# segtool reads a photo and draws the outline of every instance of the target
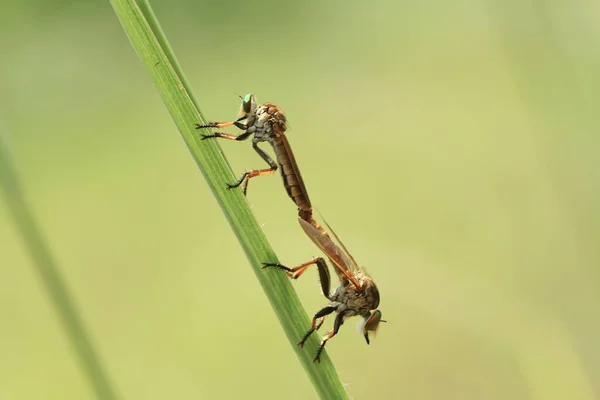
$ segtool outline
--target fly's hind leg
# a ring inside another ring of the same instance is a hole
[[[234,184],[228,184],[228,189],[232,189],[237,187],[243,184],[242,189],[244,195],[246,195],[249,181],[252,178],[259,176],[270,174],[275,172],[278,168],[277,164],[272,160],[270,156],[258,147],[257,143],[253,143],[253,148],[269,166],[271,168],[264,169],[260,169],[250,170],[246,171],[238,181]]]
[[[311,260],[296,267],[292,268],[276,263],[263,263],[263,269],[269,267],[280,269],[285,271],[288,276],[293,279],[297,279],[307,270],[310,265],[317,265],[322,290],[324,295],[329,299],[330,295],[330,288],[331,282],[328,268],[324,259],[320,257],[316,257]],[[337,310],[335,306],[326,306],[315,314],[312,320],[312,326],[306,333],[298,343],[302,348],[312,333],[320,328],[324,321],[326,316]],[[332,336],[336,334],[343,321],[343,317],[339,317],[344,313],[340,313],[336,318],[333,330],[327,334]],[[326,342],[330,337],[324,338],[315,358],[313,361],[318,361],[321,353]]]
[[[263,263],[263,269],[270,267],[284,270],[291,279],[297,279],[313,264],[317,266],[319,274],[320,283],[324,296],[329,299],[331,283],[330,275],[325,260],[321,257],[316,257],[296,267],[292,268],[276,263]]]
[[[277,168],[276,164],[274,167],[266,169],[250,170],[245,172],[239,180],[234,184],[227,184],[227,187],[229,190],[238,187],[243,183],[242,190],[244,195],[246,195],[247,191],[248,184],[250,179],[255,177],[273,173]]]

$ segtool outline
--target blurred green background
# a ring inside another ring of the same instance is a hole
[[[228,120],[237,114],[240,95],[253,91],[260,102],[271,101],[283,107],[290,121],[289,136],[313,202],[379,284],[385,324],[369,347],[355,331],[356,320],[349,320],[327,348],[353,399],[600,399],[600,245],[600,123],[597,116],[600,100],[600,4],[589,1],[502,0],[447,2],[436,0],[318,2],[160,1],[152,4],[207,119]],[[12,150],[28,198],[117,391],[123,399],[264,398],[308,399],[316,397],[256,280],[243,253],[107,1],[7,1],[0,16],[0,127]],[[21,240],[0,199],[0,399],[90,399],[94,397]],[[296,264],[319,254],[295,223],[296,212],[277,175],[252,181],[248,199],[283,263]],[[247,143],[221,143],[236,173],[265,165]],[[310,315],[327,303],[319,291],[316,271],[294,284]]]

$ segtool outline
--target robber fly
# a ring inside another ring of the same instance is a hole
[[[249,180],[255,177],[273,173],[279,168],[281,172],[284,185],[289,196],[298,207],[300,217],[312,223],[312,209],[310,200],[292,150],[285,134],[287,127],[287,119],[280,107],[272,103],[265,103],[258,106],[254,94],[248,94],[242,98],[240,112],[241,116],[232,122],[210,122],[204,125],[196,124],[196,129],[213,128],[222,128],[234,125],[243,131],[240,135],[235,135],[219,132],[208,135],[203,134],[201,139],[220,138],[228,140],[243,141],[253,135],[252,144],[254,149],[270,167],[265,169],[255,169],[246,171],[236,183],[227,185],[229,190],[243,185],[242,190],[246,195]],[[258,147],[258,143],[266,141],[271,144],[276,155],[278,164],[274,162],[268,154]]]
[[[377,331],[380,322],[387,322],[381,319],[381,312],[377,309],[379,302],[379,293],[373,280],[360,269],[351,255],[332,229],[328,227],[343,250],[338,247],[328,234],[313,217],[313,209],[305,186],[293,153],[285,135],[287,120],[281,109],[273,103],[257,104],[254,95],[248,94],[242,98],[240,117],[232,122],[210,122],[204,125],[196,124],[196,129],[211,128],[222,128],[234,125],[243,131],[239,136],[220,132],[209,135],[202,135],[202,139],[217,138],[240,141],[245,140],[254,134],[253,147],[270,168],[247,170],[235,184],[228,184],[229,189],[241,186],[246,195],[249,179],[275,172],[279,167],[265,152],[258,147],[258,143],[266,141],[272,145],[280,167],[284,185],[289,196],[298,207],[299,223],[307,235],[328,257],[334,266],[341,283],[334,293],[330,293],[331,280],[325,259],[319,257],[292,269],[279,264],[264,263],[264,268],[273,267],[284,270],[293,279],[299,278],[311,264],[317,265],[322,289],[324,294],[331,302],[314,315],[311,328],[300,341],[299,345],[303,346],[312,333],[322,325],[326,316],[337,311],[333,329],[322,338],[321,345],[313,361],[318,361],[326,343],[336,334],[346,318],[356,315],[363,317],[361,328],[368,345],[369,341],[368,331]]]
[[[297,279],[306,271],[309,266],[315,264],[318,269],[321,286],[323,293],[330,301],[327,305],[316,313],[312,320],[312,326],[298,343],[302,347],[311,334],[323,324],[325,317],[333,312],[337,313],[334,323],[334,327],[323,337],[313,362],[320,361],[320,356],[327,342],[337,334],[345,319],[357,315],[363,318],[360,324],[360,329],[367,343],[370,344],[369,331],[376,332],[380,322],[387,322],[381,319],[382,313],[377,308],[380,301],[379,292],[373,279],[366,274],[357,264],[337,235],[325,221],[325,224],[337,241],[340,247],[332,240],[328,233],[299,217],[298,221],[307,235],[329,258],[340,281],[340,285],[334,292],[330,293],[331,280],[325,259],[318,257],[294,268],[289,268],[280,264],[264,263],[263,268],[273,267],[284,270],[290,278]]]

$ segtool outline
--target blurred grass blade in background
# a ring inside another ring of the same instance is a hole
[[[8,146],[0,134],[0,182],[8,212],[14,220],[15,225],[20,233],[37,270],[48,293],[55,306],[61,322],[66,332],[84,371],[93,387],[98,399],[109,400],[117,399],[116,392],[111,386],[109,377],[97,352],[94,348],[87,334],[81,317],[74,302],[71,298],[65,283],[50,252],[49,247],[38,228],[35,220],[30,211],[17,179],[16,173],[11,161]]]
[[[321,364],[315,366],[312,362],[312,356],[318,347],[317,338],[310,338],[303,351],[296,343],[309,325],[309,319],[286,276],[275,271],[265,271],[261,270],[263,262],[277,262],[276,257],[258,223],[254,217],[244,196],[239,190],[227,190],[226,183],[236,180],[217,144],[212,141],[201,141],[201,137],[194,128],[196,122],[204,122],[197,107],[189,94],[190,90],[178,74],[179,68],[173,55],[147,2],[140,2],[140,7],[133,0],[111,0],[120,21],[138,55],[146,66],[164,102],[188,147],[247,256],[291,344],[320,397],[324,399],[345,399],[347,395],[328,356],[324,352]],[[210,235],[210,230],[198,230],[198,241],[202,240],[202,235]],[[290,226],[295,226],[290,216]],[[197,212],[199,208],[195,208],[189,212]]]

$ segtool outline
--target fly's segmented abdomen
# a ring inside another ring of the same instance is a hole
[[[271,142],[280,166],[284,186],[289,196],[298,207],[298,213],[299,217],[306,221],[328,237],[329,235],[317,221],[313,217],[313,211],[311,203],[301,175],[294,156],[291,152],[291,148],[287,142],[287,137],[280,135]]]
[[[291,198],[301,211],[307,212],[312,215],[312,210],[311,203],[294,159],[288,153],[288,151],[282,140],[276,140],[273,146],[275,152],[279,163],[284,186],[290,198]]]
[[[285,134],[287,121],[283,113],[279,108],[268,102],[269,109],[268,113],[270,116],[269,120],[271,124],[272,130],[269,135],[271,144],[276,155],[280,168],[284,186],[289,196],[298,207],[298,216],[307,222],[327,236],[327,233],[313,217],[313,212],[311,203],[299,169],[289,143]]]

